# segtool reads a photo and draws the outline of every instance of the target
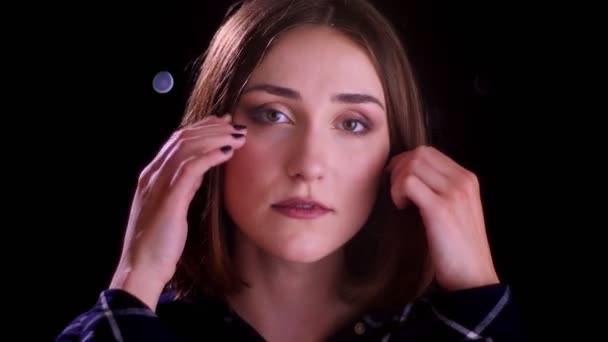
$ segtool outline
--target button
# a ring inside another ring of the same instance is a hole
[[[363,335],[365,332],[366,328],[364,323],[360,322],[359,322],[355,324],[354,329],[355,333],[358,335]]]

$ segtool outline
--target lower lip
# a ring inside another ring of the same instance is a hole
[[[329,213],[332,210],[321,209],[323,208],[304,209],[293,207],[288,207],[274,206],[273,204],[272,208],[276,211],[288,217],[300,219],[312,219],[317,218]]]

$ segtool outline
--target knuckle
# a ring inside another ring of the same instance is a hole
[[[465,173],[465,176],[468,180],[468,182],[474,189],[478,187],[479,185],[479,180],[477,175],[473,172],[467,170]]]
[[[177,151],[182,151],[186,148],[187,144],[187,140],[184,139],[186,138],[181,138],[176,142],[174,150]]]
[[[138,189],[142,189],[148,187],[151,178],[154,170],[152,168],[152,164],[148,164],[144,169],[139,172],[137,184]]]
[[[451,187],[446,196],[449,200],[456,202],[460,202],[466,200],[469,196],[469,190],[467,185],[466,182],[459,181]]]
[[[136,191],[145,197],[149,192],[150,191],[153,175],[154,174],[150,171],[151,172],[144,172],[140,173],[137,185],[136,187]]]
[[[206,121],[213,121],[222,120],[223,116],[220,116],[219,114],[211,113],[213,114],[208,114],[203,117],[203,120]]]
[[[412,188],[415,184],[416,180],[414,175],[410,173],[409,173],[405,176],[404,177],[402,183],[402,188],[405,192],[408,189]]]
[[[475,193],[479,187],[479,182],[478,178],[475,173],[472,172],[468,170],[465,170],[462,175],[462,179],[460,183],[463,191],[467,193]]]
[[[181,169],[183,174],[187,175],[191,175],[194,171],[196,165],[195,164],[195,160],[193,157],[182,162]]]
[[[420,168],[423,160],[418,157],[412,159],[407,167],[407,169],[409,172],[413,172],[415,170]]]
[[[417,147],[414,153],[414,156],[419,158],[429,153],[431,147],[426,145],[421,145]]]
[[[182,175],[189,176],[195,176],[198,171],[200,159],[202,157],[193,157],[183,162],[180,168],[182,173]]]
[[[455,201],[461,201],[467,198],[468,194],[466,188],[462,186],[452,187],[452,191],[449,192],[449,198],[450,198]]]
[[[412,153],[410,158],[410,162],[416,160],[424,159],[426,154],[427,154],[427,146],[421,145],[423,146],[418,146]]]
[[[187,138],[190,128],[185,128],[180,130],[175,133],[175,138],[177,141],[181,141]]]
[[[139,173],[138,178],[138,185],[140,186],[147,182],[147,181],[149,177],[149,171],[148,167],[146,167]]]
[[[169,145],[174,141],[176,140],[180,131],[173,131],[170,136],[166,141],[164,146],[162,147],[164,148]]]

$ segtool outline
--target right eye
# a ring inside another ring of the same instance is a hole
[[[282,112],[269,107],[261,107],[263,108],[254,109],[249,113],[249,117],[258,122],[263,123],[286,123],[290,122],[290,121],[286,114],[282,113]]]

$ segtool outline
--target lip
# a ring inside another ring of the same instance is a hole
[[[302,219],[312,219],[320,217],[334,211],[324,204],[313,199],[297,198],[291,198],[271,205],[272,209],[288,217]],[[303,205],[312,206],[312,208],[308,209],[298,207]]]

